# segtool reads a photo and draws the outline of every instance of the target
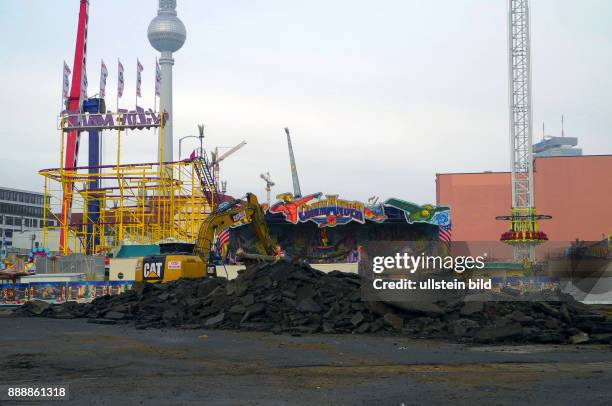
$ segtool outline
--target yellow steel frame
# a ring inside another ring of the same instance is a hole
[[[47,235],[51,230],[62,228],[69,239],[62,254],[93,252],[100,252],[127,242],[147,244],[169,239],[194,243],[200,224],[210,212],[210,206],[200,187],[200,180],[197,176],[193,161],[140,164],[119,164],[100,167],[100,173],[91,174],[88,167],[81,167],[65,171],[62,167],[38,171],[44,178],[44,214],[43,245],[47,243]],[[72,214],[68,222],[62,222],[61,215],[62,193],[66,184],[74,184]],[[99,200],[99,213],[88,213],[89,202]],[[102,188],[90,190],[87,185],[97,179]],[[46,225],[49,220],[55,220],[57,225]]]

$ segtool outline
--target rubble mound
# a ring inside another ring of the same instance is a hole
[[[136,328],[209,328],[269,331],[276,333],[360,333],[395,332],[417,337],[452,338],[462,341],[485,343],[511,341],[517,342],[580,343],[612,343],[612,320],[565,295],[557,294],[563,301],[554,302],[462,301],[430,303],[411,302],[391,303],[361,301],[361,281],[358,275],[334,271],[326,274],[307,265],[281,261],[274,264],[248,266],[236,279],[228,281],[224,278],[184,279],[165,284],[136,284],[134,289],[120,295],[99,297],[89,304],[69,303],[54,305],[38,301],[29,302],[16,310],[16,315],[64,318],[83,317],[94,323],[111,324],[132,322]]]

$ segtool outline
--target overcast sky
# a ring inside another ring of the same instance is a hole
[[[228,193],[239,196],[250,190],[265,197],[260,173],[269,171],[276,184],[273,194],[292,190],[284,126],[290,127],[303,193],[320,192],[363,201],[370,196],[395,197],[420,203],[435,202],[435,173],[453,172],[500,171],[509,170],[506,0],[287,1],[265,0],[216,1],[178,0],[178,15],[187,27],[187,42],[174,56],[174,138],[197,133],[196,124],[206,123],[206,148],[232,146],[245,139],[249,144],[222,164],[222,178],[228,179]],[[3,62],[0,66],[2,93],[0,104],[4,124],[0,129],[0,185],[41,191],[43,182],[38,169],[59,166],[60,134],[55,128],[61,100],[62,62],[72,65],[79,2],[75,0],[0,0]],[[543,120],[548,134],[560,135],[560,116],[565,115],[565,135],[577,136],[585,154],[612,154],[612,79],[612,0],[531,0],[534,119],[534,140],[541,139]],[[157,1],[90,0],[88,47],[89,94],[97,93],[101,57],[108,65],[107,106],[115,108],[118,57],[125,66],[126,88],[119,107],[134,107],[136,57],[144,64],[142,106],[153,106],[154,62],[156,54],[146,38],[147,26],[156,13]],[[122,140],[124,161],[155,161],[157,140],[150,132],[134,132]],[[114,132],[106,133],[105,163],[114,163]],[[195,139],[183,141],[184,157],[195,147]],[[87,143],[81,144],[80,164],[86,164]]]

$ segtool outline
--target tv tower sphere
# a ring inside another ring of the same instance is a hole
[[[159,152],[159,157],[160,162],[166,162],[173,161],[173,146],[174,142],[173,131],[172,90],[172,67],[174,64],[173,53],[182,47],[186,39],[186,30],[184,25],[177,16],[176,9],[176,0],[159,0],[159,7],[156,15],[149,25],[147,34],[149,41],[154,48],[161,53],[159,60],[161,75],[160,104],[160,112],[165,112],[170,115],[164,125],[163,134],[163,139],[160,139]]]
[[[154,48],[161,52],[174,52],[180,49],[183,45],[186,39],[186,29],[182,21],[177,17],[176,8],[176,0],[160,0],[159,3],[158,15],[150,22],[147,33],[149,41]]]

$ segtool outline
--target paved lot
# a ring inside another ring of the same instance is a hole
[[[84,320],[65,320],[22,318],[0,318],[0,372],[6,384],[69,384],[71,400],[63,404],[167,404],[272,405],[314,404],[414,405],[429,404],[569,404],[612,405],[612,352],[610,346],[471,346],[386,336],[314,335],[297,337],[259,333],[204,330],[137,330],[130,326],[89,324]]]

